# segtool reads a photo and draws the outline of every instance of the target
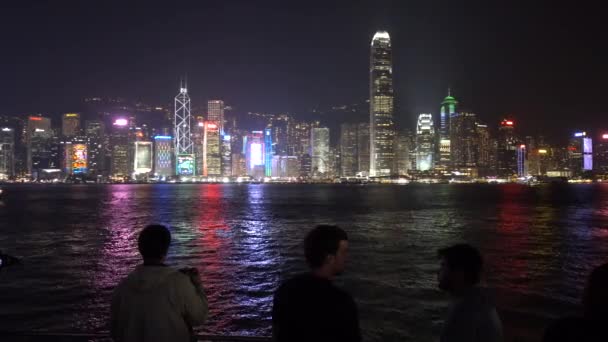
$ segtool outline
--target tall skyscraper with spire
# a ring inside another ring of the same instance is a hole
[[[187,85],[182,81],[180,85],[180,92],[175,98],[174,126],[175,130],[175,152],[177,161],[176,166],[176,175],[188,175],[190,176],[195,174],[194,164],[193,144],[191,134],[191,110],[190,99],[187,90]]]
[[[392,51],[390,37],[387,31],[377,31],[373,37],[371,44],[370,69],[370,176],[387,176],[393,174],[394,160],[394,148],[393,150],[395,132],[393,118],[393,107]]]
[[[439,156],[438,165],[445,168],[452,166],[451,153],[451,119],[456,113],[456,107],[458,103],[455,98],[451,96],[451,91],[448,87],[448,95],[446,96],[441,104],[440,115],[439,140]]]

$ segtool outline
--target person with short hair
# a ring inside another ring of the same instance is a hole
[[[441,260],[441,264],[438,277],[439,288],[451,295],[451,302],[440,338],[440,342],[494,342],[503,340],[502,325],[494,305],[479,287],[483,265],[483,258],[477,249],[467,244],[458,244],[438,250],[438,255]]]
[[[308,341],[322,342],[326,341],[339,342],[357,342],[361,341],[357,308],[352,296],[332,283],[333,279],[344,271],[348,252],[348,238],[346,232],[337,226],[321,225],[309,232],[304,241],[304,254],[311,272],[294,277],[282,284],[275,293],[272,312],[273,332],[274,340],[280,342],[293,342]]]
[[[556,321],[547,328],[543,338],[543,342],[604,342],[608,340],[608,263],[595,268],[590,275],[582,298],[583,312],[583,316],[573,316],[561,318]]]
[[[111,307],[111,334],[114,341],[121,342],[135,341],[158,342],[165,341],[188,342],[193,338],[192,327],[204,324],[208,311],[207,300],[197,270],[192,268],[177,270],[164,264],[171,241],[171,234],[166,227],[159,225],[151,225],[144,228],[138,237],[138,248],[143,260],[143,264],[136,267],[117,287],[114,291]]]

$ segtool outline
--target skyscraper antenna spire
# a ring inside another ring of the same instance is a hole
[[[451,87],[448,86],[448,96],[451,96]]]

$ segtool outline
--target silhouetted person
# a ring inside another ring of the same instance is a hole
[[[138,245],[139,251],[143,258],[143,264],[136,267],[134,271],[118,285],[114,292],[111,308],[111,332],[113,340],[119,342],[139,341],[154,342],[166,341],[187,342],[191,341],[192,335],[192,327],[202,324],[206,320],[208,310],[206,298],[196,269],[186,269],[179,271],[164,264],[171,240],[171,234],[166,227],[158,225],[152,225],[147,227],[139,234]]]
[[[361,340],[359,326],[357,307],[351,296],[346,292],[333,285],[332,281],[335,276],[340,274],[344,271],[348,248],[348,241],[346,232],[338,227],[325,225],[314,228],[305,239],[305,256],[311,272],[294,277],[281,285],[275,294],[272,313],[273,327],[273,336],[275,341],[284,342],[314,341],[319,342],[329,341],[336,342]]]
[[[604,264],[594,269],[589,277],[582,302],[584,311],[582,317],[567,317],[558,320],[547,329],[543,341],[546,342],[565,342],[574,341],[578,342],[599,341],[608,341],[608,264]]]
[[[502,325],[494,305],[482,292],[478,285],[480,281],[483,264],[482,257],[478,250],[468,244],[459,244],[438,250],[438,255],[441,260],[441,266],[438,276],[439,288],[451,295],[451,301],[440,339],[441,342],[477,342],[494,342],[503,340]]]

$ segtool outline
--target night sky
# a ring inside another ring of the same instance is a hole
[[[394,52],[394,81],[397,105],[396,120],[403,126],[412,126],[419,112],[437,112],[448,85],[465,108],[475,112],[485,121],[492,124],[505,114],[512,114],[527,133],[561,134],[577,128],[608,127],[608,109],[605,96],[608,92],[608,32],[605,15],[598,2],[568,2],[570,7],[547,1],[343,1],[251,1],[179,1],[155,5],[151,2],[141,2],[137,5],[108,1],[3,1],[0,10],[0,34],[2,45],[0,56],[0,114],[46,113],[69,111],[79,104],[83,96],[120,96],[155,103],[170,103],[178,90],[179,77],[186,73],[194,106],[210,98],[221,98],[241,111],[289,112],[308,113],[312,108],[363,101],[368,97],[369,42],[376,30],[387,29],[391,35]]]

